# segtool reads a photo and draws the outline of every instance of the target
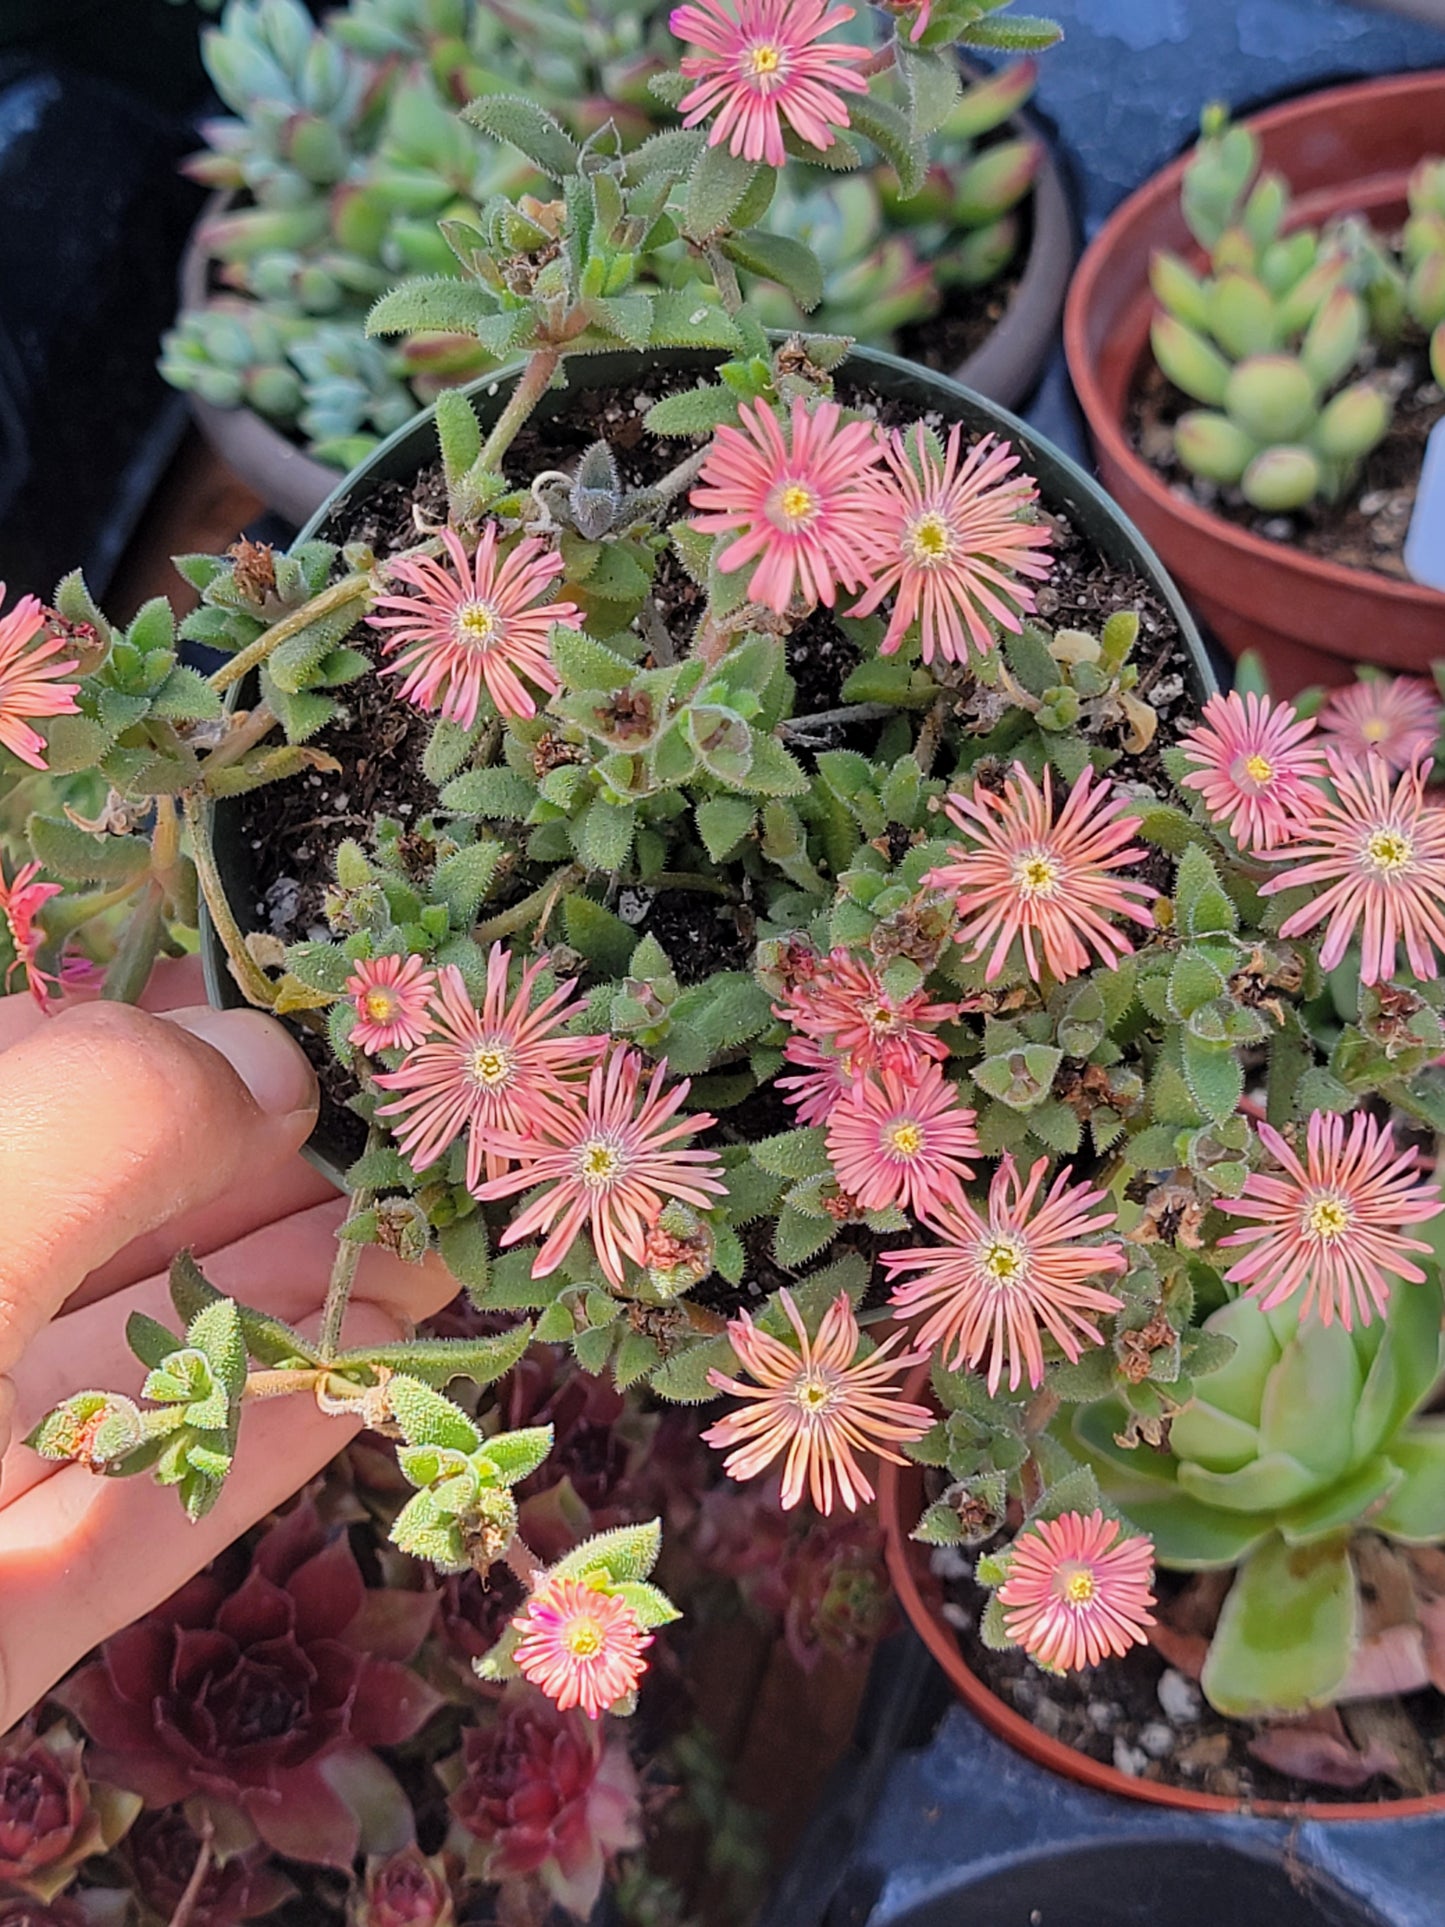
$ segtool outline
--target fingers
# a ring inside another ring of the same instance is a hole
[[[38,1334],[13,1372],[15,1395],[14,1436],[22,1439],[51,1408],[77,1391],[95,1388],[137,1396],[145,1371],[125,1342],[125,1323],[132,1311],[141,1311],[174,1329],[176,1322],[163,1272],[97,1303],[65,1314]],[[217,1289],[301,1327],[321,1306],[335,1250],[335,1233],[345,1212],[342,1200],[334,1200],[266,1227],[213,1255],[204,1270]],[[373,1247],[362,1255],[343,1339],[354,1344],[351,1321],[367,1304],[384,1312],[398,1328],[413,1325],[440,1309],[457,1293],[456,1281],[435,1257],[418,1267]],[[0,1477],[0,1504],[10,1505],[32,1486],[60,1475],[63,1468],[18,1445],[6,1455]]]
[[[154,1012],[204,1004],[207,996],[200,957],[189,956],[178,959],[163,959],[156,964],[141,1000],[141,1008]],[[0,997],[0,1053],[45,1028],[55,1019],[42,1013],[29,995],[18,993]],[[99,985],[66,988],[59,1006],[61,1010],[82,1006],[99,998]]]
[[[9,1728],[92,1646],[161,1603],[192,1574],[321,1469],[356,1432],[354,1422],[323,1416],[312,1403],[298,1397],[264,1402],[245,1410],[235,1468],[212,1512],[194,1526],[184,1518],[174,1491],[157,1487],[147,1477],[107,1480],[71,1463],[0,1512],[0,1727]],[[356,1343],[386,1343],[402,1335],[397,1319],[373,1305],[357,1306],[350,1336]]]
[[[133,1240],[240,1187],[253,1188],[300,1147],[315,1120],[316,1082],[304,1056],[279,1025],[258,1013],[190,1010],[163,1020],[122,1005],[98,1003],[71,1009],[0,1054],[0,1224],[0,1373],[12,1372],[24,1349],[87,1275]]]

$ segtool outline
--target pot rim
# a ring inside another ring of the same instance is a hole
[[[1132,231],[1139,219],[1176,200],[1191,155],[1185,153],[1151,177],[1115,210],[1086,248],[1069,289],[1064,312],[1063,341],[1069,373],[1099,460],[1120,469],[1154,511],[1211,543],[1287,575],[1298,574],[1340,591],[1375,596],[1387,604],[1445,616],[1445,594],[1436,589],[1317,557],[1268,540],[1208,511],[1175,491],[1135,450],[1094,371],[1088,328],[1099,288],[1118,273],[1119,258],[1132,249]],[[1432,86],[1445,95],[1444,68],[1423,70],[1323,89],[1246,118],[1240,123],[1263,135],[1329,117],[1344,99],[1377,98],[1386,113],[1394,100]],[[1300,196],[1319,214],[1339,209],[1367,180],[1379,187],[1385,175],[1355,177],[1333,189],[1315,188]],[[1406,174],[1400,173],[1401,199]]]
[[[995,1695],[969,1666],[952,1630],[929,1602],[925,1583],[919,1581],[927,1550],[909,1538],[902,1516],[912,1490],[922,1486],[922,1468],[912,1462],[902,1465],[883,1460],[879,1466],[877,1508],[885,1539],[885,1564],[904,1613],[964,1704],[991,1731],[1037,1765],[1099,1792],[1170,1808],[1257,1818],[1318,1822],[1385,1822],[1445,1814],[1445,1792],[1379,1803],[1258,1800],[1235,1799],[1131,1777],[1047,1735]],[[905,1400],[931,1399],[928,1363],[913,1368],[899,1394]]]

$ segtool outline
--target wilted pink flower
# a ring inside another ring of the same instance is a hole
[[[806,1487],[817,1511],[831,1513],[836,1495],[850,1512],[873,1498],[874,1490],[857,1459],[859,1451],[903,1464],[895,1445],[920,1439],[933,1423],[930,1411],[898,1398],[894,1375],[921,1361],[923,1354],[888,1355],[903,1337],[895,1333],[867,1357],[858,1359],[860,1332],[848,1295],[842,1292],[824,1314],[815,1339],[811,1339],[787,1289],[778,1298],[797,1338],[796,1350],[759,1327],[745,1311],[727,1324],[728,1337],[742,1365],[758,1383],[752,1386],[712,1369],[707,1378],[712,1386],[749,1402],[716,1422],[703,1435],[706,1442],[728,1452],[724,1470],[739,1481],[752,1478],[784,1452],[782,1503],[786,1510],[798,1505]]]
[[[1312,719],[1300,719],[1288,703],[1272,703],[1266,696],[1234,693],[1212,696],[1204,705],[1203,720],[1183,735],[1180,745],[1192,767],[1182,786],[1200,792],[1210,816],[1228,829],[1243,849],[1263,852],[1287,841],[1307,821],[1320,796],[1316,780],[1324,774],[1325,755],[1320,743],[1309,741],[1315,727]]]
[[[911,42],[917,43],[928,28],[931,17],[933,0],[902,0],[883,0],[889,11],[905,15],[912,11],[914,17],[909,36]]]
[[[827,1150],[840,1186],[866,1212],[898,1205],[919,1215],[942,1203],[962,1200],[962,1180],[971,1178],[979,1143],[974,1127],[976,1112],[961,1105],[958,1088],[931,1062],[913,1082],[888,1069],[860,1078],[833,1110],[828,1123]]]
[[[508,1196],[542,1185],[544,1192],[514,1219],[501,1241],[509,1246],[539,1231],[547,1233],[532,1272],[535,1277],[547,1276],[560,1264],[582,1229],[589,1229],[603,1274],[620,1288],[625,1282],[624,1258],[643,1263],[649,1232],[669,1198],[706,1210],[726,1189],[717,1152],[681,1144],[716,1121],[709,1113],[677,1117],[691,1085],[687,1079],[665,1089],[666,1061],[656,1066],[644,1091],[641,1084],[643,1062],[636,1050],[617,1046],[591,1070],[585,1103],[538,1114],[528,1135],[495,1135],[492,1140],[503,1156],[518,1159],[517,1168],[491,1180],[476,1192],[483,1199]]]
[[[896,653],[911,625],[919,623],[923,660],[965,661],[970,643],[982,656],[995,646],[987,617],[1016,634],[1021,630],[1021,616],[1035,608],[1035,596],[1019,577],[1046,578],[1052,561],[1037,552],[1051,543],[1049,527],[1025,519],[1038,491],[1028,475],[1011,475],[1020,460],[1011,447],[986,434],[959,464],[962,426],[951,427],[945,453],[918,423],[913,432],[913,447],[895,430],[883,444],[884,468],[874,469],[868,484],[869,521],[865,553],[868,588],[851,613],[860,617],[873,613],[888,594],[895,593],[895,604],[880,654]]]
[[[1115,1224],[1115,1212],[1099,1209],[1108,1194],[1070,1181],[1070,1168],[1060,1171],[1042,1202],[1034,1209],[1049,1159],[1041,1158],[1021,1185],[1012,1157],[1004,1157],[990,1184],[987,1219],[966,1198],[933,1211],[927,1220],[942,1240],[938,1245],[882,1252],[880,1257],[892,1276],[909,1270],[918,1276],[894,1289],[890,1304],[906,1317],[930,1313],[912,1340],[925,1355],[943,1346],[946,1369],[974,1366],[988,1353],[988,1392],[995,1393],[1007,1363],[1009,1389],[1016,1390],[1025,1374],[1032,1389],[1043,1383],[1044,1365],[1041,1335],[1047,1331],[1071,1362],[1077,1359],[1084,1343],[1103,1342],[1090,1313],[1117,1311],[1122,1300],[1087,1281],[1127,1269],[1119,1242],[1084,1242]]]
[[[834,604],[838,584],[853,590],[863,583],[861,555],[871,513],[867,499],[868,474],[877,457],[876,430],[871,422],[844,423],[838,404],[820,400],[810,409],[801,396],[792,405],[790,438],[785,440],[775,412],[762,400],[740,406],[741,430],[725,424],[718,428],[690,500],[697,510],[691,525],[702,534],[737,534],[716,558],[719,571],[729,573],[757,561],[747,592],[750,598],[783,614],[796,594],[807,603]]]
[[[695,126],[717,113],[708,145],[727,142],[733,155],[782,168],[787,159],[782,123],[785,118],[803,142],[822,151],[835,143],[834,129],[849,127],[849,112],[840,92],[867,93],[867,81],[852,69],[870,60],[868,48],[840,43],[822,44],[825,35],[854,18],[854,8],[821,0],[702,0],[674,9],[668,25],[675,36],[707,51],[682,57],[681,74],[699,83],[680,102],[686,128]]]
[[[531,995],[546,960],[527,965],[514,995],[508,1000],[510,953],[499,942],[491,947],[481,1008],[474,1007],[459,969],[449,964],[439,972],[430,1008],[431,1040],[410,1051],[398,1070],[377,1076],[378,1086],[401,1094],[378,1108],[378,1118],[404,1120],[391,1126],[399,1147],[419,1170],[436,1161],[463,1130],[468,1130],[466,1185],[476,1193],[483,1174],[496,1179],[507,1169],[508,1154],[499,1148],[501,1137],[528,1137],[542,1119],[576,1096],[572,1083],[606,1046],[604,1038],[558,1034],[570,1016],[576,983],[568,979],[532,1008]]]
[[[452,529],[441,532],[453,569],[428,556],[391,563],[390,576],[417,589],[418,595],[380,595],[375,606],[396,613],[370,616],[372,627],[393,631],[382,644],[385,655],[401,652],[381,673],[404,676],[400,694],[418,707],[469,728],[476,721],[483,686],[501,716],[527,718],[536,714],[537,704],[522,678],[551,695],[561,688],[548,648],[552,625],[574,623],[581,613],[572,603],[542,601],[565,566],[560,556],[536,538],[525,537],[498,562],[498,524],[489,520],[471,560]]]
[[[1089,1517],[1074,1511],[1025,1527],[1010,1547],[1008,1577],[997,1594],[1005,1610],[1005,1633],[1043,1667],[1060,1673],[1095,1665],[1108,1656],[1120,1656],[1145,1639],[1145,1628],[1153,1624],[1153,1548],[1148,1538],[1124,1533],[1119,1523],[1096,1509]]]
[[[812,1037],[794,1036],[783,1046],[786,1062],[802,1067],[804,1075],[777,1077],[777,1086],[796,1108],[799,1122],[806,1126],[826,1124],[837,1103],[852,1087],[854,1082],[850,1060],[839,1056]]]
[[[646,1669],[645,1651],[654,1641],[625,1599],[579,1579],[556,1577],[544,1580],[532,1594],[523,1613],[512,1624],[521,1636],[512,1654],[522,1673],[564,1712],[577,1707],[594,1719],[635,1691]]]
[[[1402,677],[1371,678],[1332,692],[1320,716],[1320,727],[1352,762],[1379,756],[1392,771],[1400,771],[1432,755],[1439,732],[1442,699],[1433,684],[1420,678]]]
[[[977,782],[971,798],[955,793],[946,800],[947,814],[973,843],[950,848],[950,862],[930,873],[924,883],[956,898],[961,924],[956,936],[973,961],[990,951],[986,977],[991,982],[1003,972],[1014,941],[1020,940],[1028,975],[1039,982],[1042,962],[1058,981],[1068,979],[1090,966],[1090,946],[1108,968],[1134,947],[1107,919],[1122,914],[1147,927],[1151,919],[1143,906],[1159,894],[1148,885],[1112,873],[1149,855],[1143,847],[1129,843],[1141,820],[1129,812],[1127,800],[1086,766],[1054,821],[1051,772],[1046,766],[1041,790],[1022,763],[1016,763],[1001,797]]]
[[[360,1819],[350,1799],[364,1800],[371,1825],[409,1826],[408,1798],[374,1750],[410,1740],[442,1701],[408,1664],[435,1616],[435,1595],[367,1589],[345,1534],[328,1536],[311,1505],[302,1503],[267,1531],[251,1552],[239,1543],[152,1612],[105,1642],[98,1655],[55,1689],[55,1696],[90,1732],[92,1770],[140,1793],[150,1807],[202,1797],[238,1843],[253,1832],[283,1856],[349,1870],[360,1843]]]
[[[1388,980],[1395,972],[1397,944],[1403,942],[1412,972],[1422,979],[1438,975],[1437,951],[1445,947],[1445,811],[1426,803],[1423,786],[1431,765],[1413,765],[1392,788],[1389,761],[1374,756],[1352,766],[1337,752],[1329,751],[1330,772],[1338,796],[1321,792],[1308,826],[1275,859],[1293,866],[1261,887],[1262,896],[1307,886],[1316,894],[1280,926],[1282,937],[1298,936],[1329,920],[1319,959],[1324,970],[1332,970],[1357,934],[1361,943],[1361,982],[1368,986]]]
[[[1432,1246],[1403,1235],[1402,1226],[1432,1220],[1442,1209],[1438,1186],[1418,1179],[1416,1150],[1397,1151],[1390,1127],[1357,1110],[1350,1118],[1347,1141],[1343,1115],[1315,1111],[1308,1120],[1305,1164],[1276,1129],[1262,1122],[1257,1128],[1263,1144],[1283,1170],[1284,1176],[1252,1171],[1239,1198],[1217,1198],[1221,1210],[1256,1222],[1220,1240],[1225,1247],[1244,1247],[1247,1253],[1226,1274],[1229,1281],[1245,1286],[1268,1311],[1303,1289],[1302,1318],[1317,1305],[1323,1324],[1338,1316],[1346,1331],[1386,1310],[1391,1276],[1421,1283],[1426,1274],[1405,1254],[1429,1254]]]
[[[429,1002],[436,990],[436,974],[416,955],[389,955],[359,962],[345,985],[345,994],[352,999],[358,1019],[347,1037],[351,1044],[367,1052],[419,1046],[427,1035]]]
[[[46,625],[44,608],[33,595],[24,595],[0,621],[0,744],[32,768],[45,770],[44,739],[26,720],[76,713],[79,684],[61,680],[78,668],[78,661],[69,654],[70,638],[52,633]],[[0,603],[6,594],[5,585],[0,582]]]
[[[958,1015],[957,1004],[931,1003],[924,989],[901,999],[891,996],[875,966],[838,947],[818,961],[811,975],[795,983],[773,1013],[804,1035],[823,1044],[846,1061],[850,1078],[875,1068],[891,1069],[906,1077],[917,1077],[929,1059],[946,1060],[949,1047],[934,1034],[934,1028]]]
[[[608,1726],[575,1712],[563,1713],[529,1685],[508,1686],[491,1721],[464,1732],[462,1759],[465,1773],[448,1802],[454,1818],[483,1848],[476,1874],[491,1883],[536,1877],[547,1894],[579,1919],[588,1917],[600,1891],[609,1859],[642,1844],[640,1788],[623,1741],[606,1737]]]
[[[8,992],[16,970],[22,970],[32,998],[43,1013],[48,1011],[52,991],[58,987],[58,978],[40,968],[38,958],[45,936],[35,927],[35,918],[45,903],[63,892],[60,884],[36,882],[41,865],[33,862],[18,867],[12,882],[6,883],[3,866],[0,862],[0,914],[4,919],[15,954],[5,973],[5,986]]]

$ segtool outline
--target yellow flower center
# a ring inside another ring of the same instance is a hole
[[[1382,874],[1393,875],[1405,869],[1412,863],[1413,847],[1411,840],[1401,831],[1388,825],[1375,831],[1366,843],[1366,853],[1370,860]]]
[[[1083,1567],[1078,1567],[1062,1575],[1061,1596],[1067,1603],[1076,1606],[1086,1605],[1094,1599],[1097,1589],[1095,1577],[1091,1571]]]
[[[495,1089],[507,1083],[511,1078],[514,1066],[513,1053],[500,1042],[485,1042],[473,1051],[470,1062],[470,1073],[475,1082],[488,1089]]]
[[[1244,766],[1245,772],[1256,784],[1263,785],[1270,783],[1275,775],[1274,767],[1261,755],[1256,753],[1246,759]]]
[[[801,1372],[793,1388],[792,1396],[794,1401],[807,1416],[818,1416],[825,1412],[836,1400],[838,1388],[834,1379],[815,1370]]]
[[[930,512],[919,518],[908,531],[905,540],[906,551],[915,565],[926,569],[937,566],[950,559],[954,546],[954,535],[945,519],[936,512]]]
[[[889,1034],[897,1027],[897,1013],[891,1006],[879,1003],[867,1014],[867,1021],[871,1030],[879,1034]]]
[[[1330,1243],[1341,1237],[1348,1229],[1352,1215],[1349,1205],[1342,1199],[1333,1195],[1326,1195],[1315,1200],[1305,1211],[1305,1229],[1311,1235],[1326,1243]]]
[[[384,1023],[390,1020],[395,1010],[395,1001],[390,991],[380,987],[373,987],[366,992],[363,999],[364,1014],[374,1023]]]
[[[602,1651],[604,1644],[604,1632],[598,1621],[589,1617],[580,1617],[570,1622],[563,1636],[563,1642],[572,1657],[585,1660],[594,1658]]]
[[[760,42],[748,49],[745,59],[745,72],[753,79],[766,81],[780,74],[784,64],[784,50],[776,44],[769,42]]]
[[[911,1121],[902,1121],[891,1126],[885,1135],[886,1145],[896,1154],[905,1158],[915,1157],[924,1147],[924,1131],[918,1123]]]
[[[778,511],[785,523],[796,524],[804,522],[816,512],[817,501],[813,492],[800,483],[794,482],[785,485],[780,491],[777,500]]]
[[[598,1138],[585,1141],[579,1148],[577,1163],[578,1175],[588,1188],[603,1189],[616,1182],[624,1169],[624,1160],[617,1146],[605,1139]]]
[[[981,1270],[999,1286],[1009,1287],[1021,1278],[1026,1268],[1026,1250],[1021,1240],[1006,1234],[995,1233],[980,1247],[979,1260]]]
[[[1048,898],[1056,894],[1062,875],[1062,867],[1054,857],[1045,851],[1034,851],[1019,858],[1014,865],[1013,880],[1020,895],[1027,899]]]
[[[455,619],[455,629],[458,641],[466,645],[484,649],[495,643],[501,624],[496,611],[486,602],[472,601],[462,605],[458,610]]]
[[[1366,741],[1372,743],[1379,743],[1385,740],[1388,734],[1388,724],[1380,718],[1372,718],[1362,723],[1361,732]]]

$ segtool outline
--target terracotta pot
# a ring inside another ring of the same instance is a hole
[[[1347,683],[1358,661],[1427,675],[1433,659],[1445,655],[1445,596],[1436,590],[1318,559],[1264,539],[1180,497],[1135,451],[1124,426],[1157,305],[1147,279],[1152,252],[1163,247],[1200,261],[1177,204],[1187,156],[1157,175],[1117,210],[1085,253],[1066,303],[1064,335],[1068,363],[1106,487],[1159,552],[1194,607],[1236,657],[1251,647],[1263,653],[1276,694],[1291,694],[1310,683]],[[1264,165],[1281,170],[1293,187],[1300,222],[1360,211],[1388,226],[1403,215],[1408,174],[1419,159],[1445,146],[1445,69],[1340,87],[1293,101],[1247,120],[1261,138]]]
[[[855,349],[843,369],[880,394],[904,400],[915,411],[962,423],[973,435],[992,431],[1016,445],[1029,472],[1038,480],[1044,507],[1065,513],[1098,552],[1117,567],[1145,578],[1179,625],[1193,683],[1203,698],[1218,686],[1200,636],[1180,596],[1152,552],[1095,481],[1024,422],[944,377],[876,350]],[[298,541],[324,534],[331,516],[343,509],[354,490],[368,490],[380,480],[409,479],[435,457],[434,411],[428,409],[387,439],[351,475],[339,481],[302,530]],[[537,407],[539,421],[566,412],[572,390],[636,383],[657,367],[703,372],[716,366],[718,355],[699,350],[668,350],[651,356],[622,352],[581,357],[570,369],[571,391],[550,391]],[[223,800],[213,808],[215,850],[229,896],[243,929],[255,929],[253,864],[234,799]],[[234,1007],[245,1001],[228,970],[224,950],[202,905],[201,946],[209,998],[217,1007]],[[466,387],[486,428],[495,419],[518,372],[516,366]],[[342,1189],[342,1167],[326,1144],[313,1141],[307,1154]],[[233,688],[232,700],[250,704],[252,688],[244,681]]]
[[[890,1580],[906,1615],[962,1701],[987,1728],[1032,1761],[1079,1784],[1136,1801],[1195,1811],[1330,1822],[1404,1819],[1445,1813],[1445,1793],[1386,1802],[1242,1801],[1134,1778],[1049,1737],[997,1697],[967,1665],[952,1627],[942,1615],[942,1588],[931,1569],[929,1549],[908,1537],[924,1508],[923,1472],[918,1466],[882,1463],[878,1484],[878,1510],[885,1537],[885,1554]],[[917,1366],[904,1383],[900,1395],[904,1400],[931,1402],[928,1365]]]
[[[1006,124],[1011,136],[1037,139],[1043,146],[1043,161],[1033,190],[1030,247],[1023,271],[998,326],[951,378],[1003,407],[1012,409],[1032,392],[1053,349],[1077,248],[1077,233],[1071,204],[1057,160],[1038,124],[1021,114]],[[288,521],[304,526],[338,487],[340,472],[308,454],[303,446],[250,408],[221,409],[190,394],[190,411],[208,442],[230,469]],[[210,204],[192,236],[182,266],[180,289],[182,313],[204,307],[211,288],[210,261],[197,236],[231,197],[220,194]]]

